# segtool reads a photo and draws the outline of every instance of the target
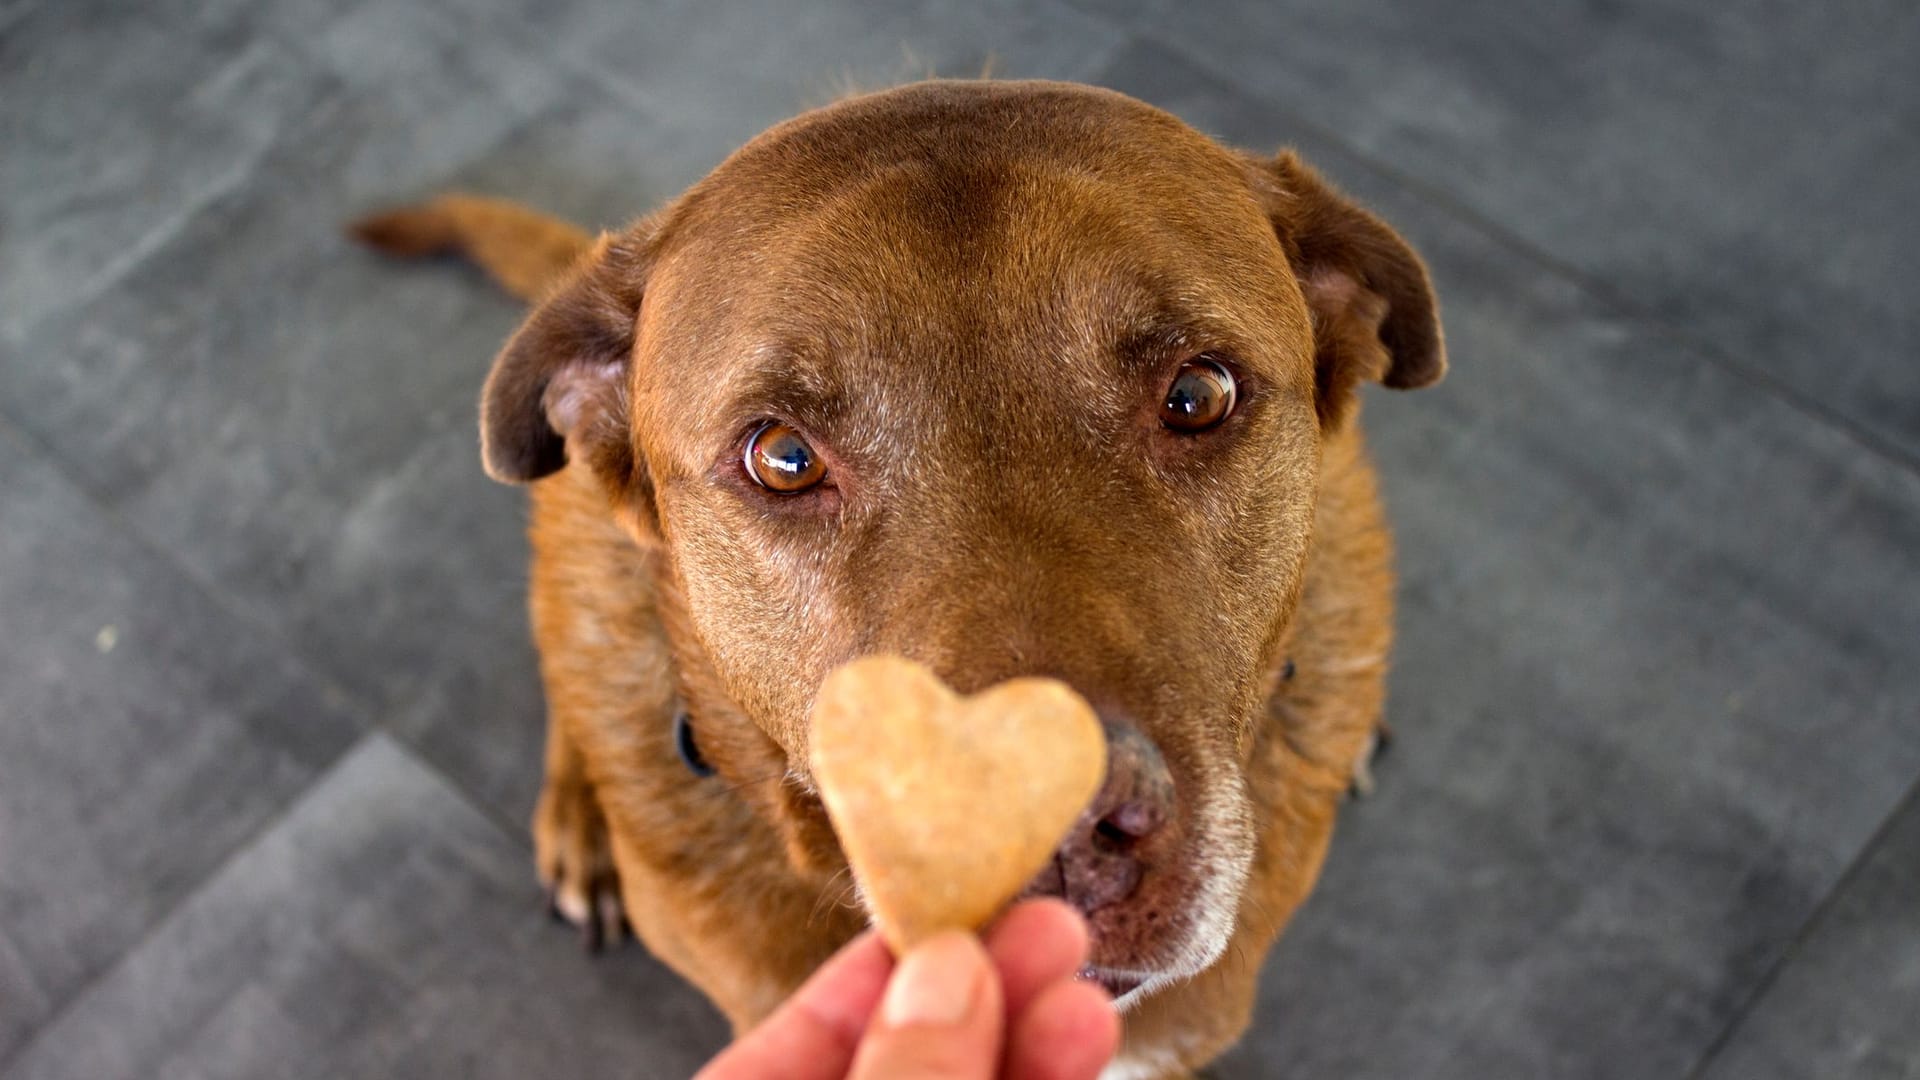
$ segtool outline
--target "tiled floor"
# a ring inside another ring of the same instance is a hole
[[[1400,539],[1404,610],[1391,716],[1402,735],[1377,797],[1348,812],[1322,887],[1269,964],[1257,1025],[1221,1077],[1920,1078],[1920,225],[1920,9],[1911,4],[1241,2],[723,5],[602,0],[9,1],[0,3],[0,1077],[684,1075],[725,1036],[716,1014],[638,949],[594,961],[540,918],[522,827],[537,788],[540,703],[524,626],[520,497],[479,475],[470,402],[517,309],[468,272],[383,264],[340,241],[336,224],[359,209],[447,186],[480,187],[608,225],[668,197],[761,127],[840,88],[930,71],[1081,78],[1137,94],[1245,146],[1294,145],[1403,229],[1433,263],[1456,367],[1441,389],[1369,399],[1369,424]]]

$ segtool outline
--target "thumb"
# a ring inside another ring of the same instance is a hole
[[[854,1062],[850,1080],[962,1080],[988,1080],[996,1074],[1002,1055],[1003,1013],[1001,990],[987,953],[973,935],[946,931],[910,951],[898,964]]]

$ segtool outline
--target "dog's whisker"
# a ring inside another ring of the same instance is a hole
[[[750,789],[784,777],[785,770],[757,777],[745,779],[735,782],[726,782],[698,792],[692,793],[692,797],[707,800],[738,795]]]
[[[838,898],[833,897],[833,890],[842,877],[851,877],[851,867],[844,867],[828,879],[809,914],[808,924],[812,925],[830,902],[838,902],[844,899],[844,887],[842,887],[842,895]]]
[[[858,883],[851,879],[850,869],[840,872],[847,875],[849,880],[839,888],[837,894],[824,890],[808,920],[810,925],[817,921],[820,914],[829,907],[858,908],[860,891]]]

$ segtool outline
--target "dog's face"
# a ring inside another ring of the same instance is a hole
[[[1387,228],[1337,197],[1289,158],[1260,161],[1222,149],[1168,116],[1118,95],[1060,84],[928,83],[845,102],[773,129],[666,210],[601,247],[506,348],[484,400],[488,467],[508,479],[534,478],[572,458],[597,470],[640,539],[662,551],[678,600],[674,631],[695,716],[744,716],[793,796],[765,807],[799,847],[820,839],[806,781],[807,717],[818,682],[839,662],[878,651],[918,658],[965,692],[1023,673],[1058,676],[1095,703],[1114,746],[1107,787],[1034,890],[1060,893],[1089,914],[1100,973],[1119,992],[1200,971],[1225,948],[1255,840],[1244,770],[1272,688],[1312,532],[1320,442],[1363,377],[1409,386],[1433,381],[1443,366],[1430,291],[1419,262]],[[716,732],[717,764],[750,780],[749,740]]]

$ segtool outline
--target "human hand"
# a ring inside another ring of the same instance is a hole
[[[873,933],[862,935],[827,962],[774,1013],[713,1060],[696,1080],[837,1080],[999,1078],[1006,1080],[1093,1080],[1119,1044],[1119,1021],[1103,988],[1074,978],[1087,957],[1088,933],[1080,915],[1061,901],[1043,900],[1017,904],[980,938],[957,932],[943,933],[915,948],[896,966],[884,943]]]

